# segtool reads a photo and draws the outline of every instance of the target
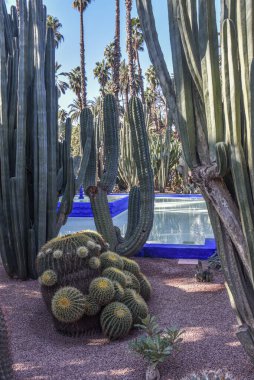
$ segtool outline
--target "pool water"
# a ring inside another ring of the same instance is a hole
[[[173,244],[196,245],[204,245],[206,240],[214,237],[205,202],[202,197],[165,197],[161,196],[155,198],[155,207],[154,224],[147,243],[154,244]],[[71,233],[86,229],[96,230],[93,218],[89,217],[77,218],[69,218],[66,225],[60,230],[60,234]],[[128,212],[127,210],[113,218],[114,225],[118,226],[121,230],[122,234],[124,234],[127,228],[127,220]]]

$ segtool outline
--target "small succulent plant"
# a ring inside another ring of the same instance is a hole
[[[176,328],[167,328],[162,330],[157,323],[154,316],[147,315],[147,318],[142,319],[141,324],[135,326],[139,328],[145,332],[145,334],[131,342],[129,346],[132,350],[141,355],[148,363],[148,367],[146,373],[146,380],[160,380],[160,374],[158,369],[158,365],[163,362],[177,349],[179,344],[182,340],[181,335],[184,332]]]
[[[212,271],[211,273],[209,266],[208,268],[204,270],[202,264],[202,263],[199,259],[198,264],[196,267],[196,270],[195,277],[198,282],[212,282],[213,278],[213,276]]]

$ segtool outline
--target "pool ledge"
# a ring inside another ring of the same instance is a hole
[[[184,258],[193,259],[206,260],[215,252],[216,246],[215,239],[207,238],[204,245],[197,245],[175,244],[157,244],[149,243],[145,244],[142,250],[135,256],[140,257],[162,258],[175,259],[186,259]]]

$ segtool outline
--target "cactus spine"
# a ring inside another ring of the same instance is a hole
[[[192,170],[194,179],[201,190],[206,201],[214,233],[232,304],[237,313],[239,325],[237,335],[246,352],[254,363],[254,314],[251,300],[254,296],[254,174],[254,146],[253,142],[254,124],[254,79],[253,49],[254,31],[253,2],[249,0],[222,0],[221,5],[221,32],[220,36],[221,54],[221,66],[219,60],[218,36],[214,1],[200,0],[197,13],[197,1],[185,0],[168,0],[169,25],[174,74],[175,93],[159,43],[154,20],[151,0],[137,0],[137,7],[150,57],[160,81],[165,97],[172,110],[177,110],[175,117],[180,133],[186,162]]]

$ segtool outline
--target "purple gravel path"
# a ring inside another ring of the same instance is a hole
[[[169,260],[139,259],[142,270],[151,280],[154,291],[150,307],[151,314],[156,315],[159,322],[164,326],[177,325],[185,330],[184,340],[181,346],[181,351],[161,366],[162,380],[179,380],[190,372],[206,369],[220,369],[230,370],[237,380],[254,380],[254,369],[244,352],[234,334],[236,326],[235,316],[231,310],[224,286],[222,275],[216,275],[214,283],[210,284],[196,283],[193,277],[196,268],[189,265],[178,265],[175,261]],[[0,303],[3,307],[9,327],[16,374],[16,379],[35,380],[140,380],[144,379],[145,366],[142,360],[128,349],[128,341],[137,335],[136,331],[129,337],[122,341],[111,343],[99,336],[92,339],[82,338],[76,339],[63,337],[54,331],[50,317],[41,299],[38,283],[34,281],[23,282],[9,280],[0,267]]]

